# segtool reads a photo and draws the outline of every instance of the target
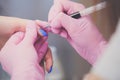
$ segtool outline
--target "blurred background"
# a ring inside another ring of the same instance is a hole
[[[53,56],[54,60],[53,70],[51,74],[47,74],[46,72],[46,80],[81,80],[84,75],[90,70],[91,65],[89,64],[79,56],[75,50],[69,45],[67,41],[59,36],[50,33],[49,36],[49,40],[48,38],[49,45],[50,45],[53,52]],[[20,18],[31,19],[33,20],[38,19],[42,20],[47,21],[49,9],[50,9],[53,3],[53,0],[0,0],[0,15],[3,16],[19,17]],[[107,25],[110,23],[106,20],[110,19],[106,17],[106,10],[102,10],[93,14],[91,14],[92,17],[95,22],[95,23],[103,34],[106,39],[108,40],[110,36],[113,31],[114,30],[108,27],[111,25]],[[73,1],[84,4],[87,8],[88,7],[100,2],[99,0],[71,0]],[[0,65],[0,67],[0,80],[10,80],[10,78],[2,69]],[[104,21],[103,19],[104,16]]]

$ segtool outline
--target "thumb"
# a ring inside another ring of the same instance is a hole
[[[58,14],[55,19],[51,22],[50,27],[51,25],[51,29],[53,33],[58,34],[62,31],[63,27],[66,31],[70,31],[68,30],[72,28],[69,28],[72,26],[74,21],[76,20],[67,15],[61,12],[61,13]]]
[[[72,14],[73,13],[84,9],[86,7],[83,5],[69,0],[54,0],[54,4],[51,8],[49,12],[48,19],[49,23],[50,22],[55,18],[58,13],[63,12],[64,14],[64,12],[68,14]]]
[[[62,12],[62,7],[60,3],[57,3],[53,5],[50,10],[48,14],[48,22],[50,23],[55,17],[59,12]]]
[[[24,36],[24,33],[22,32],[16,32],[16,33],[12,35],[6,43],[5,45],[15,45],[19,44],[22,40]]]
[[[29,22],[28,23],[26,27],[26,31],[25,36],[23,40],[23,42],[30,44],[32,43],[32,45],[35,41],[37,36],[37,24],[36,26],[35,22],[31,21]]]

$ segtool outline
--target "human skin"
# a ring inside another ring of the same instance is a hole
[[[11,78],[11,80],[44,80],[45,75],[44,71],[44,67],[43,69],[42,66],[39,65],[39,62],[41,62],[44,56],[47,51],[48,45],[47,41],[46,43],[47,38],[46,36],[44,37],[37,37],[37,27],[36,27],[37,25],[32,21],[31,21],[27,24],[26,31],[27,32],[17,32],[10,37],[3,48],[1,49],[0,54],[0,62],[2,66],[2,67],[6,72],[10,74]]]
[[[0,48],[2,48],[3,47],[5,43],[12,34],[18,31],[25,31],[25,27],[27,23],[29,20],[25,19],[18,18],[12,17],[0,16]]]
[[[5,36],[9,36],[18,31],[24,31],[25,29],[25,27],[28,21],[31,21],[27,19],[24,19],[12,17],[0,16],[0,35],[1,37]]]
[[[2,48],[11,35],[15,33],[16,32],[20,31],[25,32],[25,30],[27,23],[31,20],[19,18],[14,17],[0,16],[0,50]],[[46,60],[46,62],[45,60],[47,67],[46,65],[46,69],[48,72],[50,68],[53,64],[52,59],[52,55],[49,47],[48,50],[48,51],[45,57],[45,59],[47,55],[48,56]],[[42,34],[39,34],[39,36],[42,36]],[[40,24],[39,27],[40,29]]]

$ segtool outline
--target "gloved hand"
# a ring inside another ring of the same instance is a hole
[[[30,20],[18,18],[12,17],[0,16],[0,50],[4,45],[5,43],[12,34],[18,31],[25,31],[25,27],[26,27],[28,21],[30,21]]]
[[[18,18],[12,17],[0,16],[0,50],[4,45],[5,43],[13,33],[20,31],[26,32],[25,31],[25,30],[27,23],[31,20]],[[44,60],[46,61],[44,61],[46,64],[45,63],[46,67],[45,69],[49,72],[52,70],[50,70],[52,65],[53,65],[52,59],[52,55],[49,48],[48,47],[48,51],[46,55]],[[40,36],[43,34],[39,34]],[[47,59],[46,57],[47,55]]]
[[[12,35],[8,41],[6,42],[5,46],[1,49],[0,54],[0,61],[3,68],[3,69],[11,75],[11,80],[44,80],[44,72],[43,68],[39,65],[39,61],[40,63],[42,59],[46,52],[48,47],[48,43],[44,40],[46,40],[46,38],[40,38],[39,41],[35,42],[37,39],[37,29],[35,23],[31,21],[28,25],[27,25],[25,34],[22,32],[18,32]]]
[[[77,3],[67,0],[54,0],[54,4],[50,10],[49,14],[49,18],[48,20],[51,26],[51,29],[53,33],[58,34],[63,37],[67,39],[68,41],[81,56],[85,59],[91,64],[94,64],[95,62],[102,52],[106,45],[106,42],[103,37],[94,24],[90,18],[90,16],[85,16],[79,19],[76,19],[72,18],[69,16],[68,15],[74,12],[79,11],[85,9],[85,7],[81,4]]]

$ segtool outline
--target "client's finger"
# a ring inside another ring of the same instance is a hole
[[[48,46],[48,49],[44,59],[45,60],[45,64],[47,72],[50,73],[52,71],[53,63],[53,59],[51,50]]]

